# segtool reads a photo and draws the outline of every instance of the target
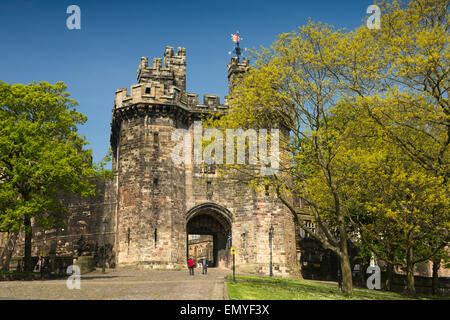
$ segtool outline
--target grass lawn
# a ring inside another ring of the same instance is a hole
[[[40,273],[29,272],[25,271],[2,271],[4,270],[0,271],[0,281],[17,280],[25,280],[40,279],[41,277]]]
[[[347,300],[351,299],[362,300],[404,300],[411,299],[398,293],[384,291],[354,288],[352,297],[339,293],[337,285],[333,285],[316,281],[302,280],[294,280],[252,276],[236,276],[236,283],[233,282],[232,276],[228,276],[227,281],[228,295],[230,300]],[[449,299],[450,297],[436,297],[423,295],[416,298],[419,299]]]

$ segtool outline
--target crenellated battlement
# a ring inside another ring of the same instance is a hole
[[[199,102],[199,95],[195,93],[186,93],[186,49],[178,46],[176,54],[173,47],[167,46],[165,49],[163,58],[153,58],[151,65],[149,65],[148,57],[142,57],[140,61],[137,73],[137,84],[131,86],[130,90],[123,88],[117,90],[115,96],[115,101],[114,110],[129,107],[133,105],[167,105],[178,106],[186,111],[196,113],[215,112],[228,109],[228,105],[226,96],[223,105],[220,101],[219,96],[206,94],[203,97],[203,102]],[[233,58],[228,67],[230,75],[230,67],[240,71],[249,66],[247,61],[240,63]]]
[[[148,57],[142,57],[137,72],[137,79],[138,83],[157,82],[164,84],[168,86],[172,85],[179,88],[182,92],[186,90],[186,49],[178,46],[176,55],[174,52],[174,47],[167,46],[164,53],[164,61],[160,58],[154,58],[150,67],[148,64]]]
[[[167,87],[162,83],[152,83],[140,83],[131,86],[131,94],[128,94],[127,88],[122,88],[116,91],[115,98],[115,108],[125,107],[131,105],[140,103],[155,104],[173,104],[182,103],[186,104],[186,100],[184,99],[180,89],[175,86],[171,85]]]
[[[122,88],[117,90],[115,96],[115,109],[125,107],[136,104],[163,104],[178,105],[183,108],[193,111],[199,110],[202,111],[216,111],[226,109],[228,108],[227,103],[221,104],[219,95],[203,95],[203,103],[199,103],[199,95],[195,93],[189,93],[183,92],[178,88],[172,85],[167,88],[164,84],[158,83],[140,83],[135,85],[131,86],[131,90],[129,95],[127,88]]]
[[[189,109],[194,110],[200,110],[217,111],[229,108],[226,102],[223,104],[220,103],[220,97],[216,95],[209,95],[207,94],[203,95],[203,104],[199,103],[199,99],[198,94],[192,93],[187,93],[187,105]]]

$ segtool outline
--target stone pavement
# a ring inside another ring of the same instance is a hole
[[[95,299],[119,299],[123,300],[134,299],[157,300],[218,300],[227,299],[225,277],[231,271],[217,268],[208,268],[208,275],[201,275],[201,269],[196,268],[194,277],[189,275],[188,270],[181,271],[142,270],[126,268],[118,268],[116,269],[108,269],[104,275],[100,269],[81,276],[81,290],[67,288],[66,279],[57,280],[27,281],[0,281],[0,299],[62,299],[66,300]]]

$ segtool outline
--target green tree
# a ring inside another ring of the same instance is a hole
[[[362,238],[362,246],[375,254],[391,266],[397,265],[402,267],[407,273],[407,284],[406,291],[414,295],[414,265],[431,259],[441,252],[448,242],[450,226],[450,200],[449,195],[450,189],[442,183],[442,177],[437,177],[415,162],[398,146],[390,141],[382,128],[374,124],[370,125],[370,117],[361,111],[347,128],[349,132],[345,141],[349,144],[345,148],[347,152],[344,157],[337,159],[342,166],[353,167],[348,176],[353,183],[349,186],[347,194],[349,199],[354,199],[354,209],[359,215],[349,215],[350,219]],[[345,111],[341,108],[335,112]]]
[[[292,33],[281,35],[270,49],[262,48],[256,55],[255,65],[235,86],[230,96],[231,110],[225,115],[211,120],[213,126],[225,128],[270,128],[277,127],[281,129],[280,142],[280,169],[276,175],[264,177],[254,175],[249,166],[230,165],[225,169],[234,169],[242,173],[246,168],[254,186],[271,185],[278,197],[292,213],[296,222],[325,248],[333,251],[340,257],[343,285],[343,291],[348,294],[352,294],[352,278],[348,245],[352,231],[346,213],[346,201],[343,197],[344,187],[346,183],[346,174],[335,160],[336,154],[342,152],[340,145],[341,134],[335,127],[331,108],[338,102],[339,85],[321,61],[322,52],[332,53],[333,47],[340,42],[341,32],[325,25],[311,23]],[[299,212],[293,205],[292,197],[299,197],[305,200],[311,214],[319,229],[317,233],[312,233],[298,216]]]
[[[87,143],[84,137],[80,137],[77,132],[77,125],[85,123],[86,117],[74,109],[78,102],[69,98],[65,84],[59,81],[53,85],[46,82],[32,83],[27,85],[0,83],[0,231],[12,234],[23,231],[25,235],[24,262],[26,271],[31,269],[32,228],[33,224],[45,229],[62,225],[67,210],[61,201],[66,195],[75,194],[83,197],[95,194],[95,184],[92,178],[99,174],[107,175],[107,171],[92,164],[91,151],[82,149]]]
[[[450,167],[450,107],[448,98],[449,82],[449,25],[448,0],[414,0],[407,3],[392,2],[382,5],[381,28],[372,30],[362,27],[342,37],[342,44],[335,47],[336,59],[331,60],[326,57],[323,61],[343,90],[342,98],[353,107],[353,112],[362,116],[360,128],[373,128],[377,137],[371,142],[378,147],[373,152],[381,157],[370,160],[376,165],[372,173],[379,176],[382,181],[368,180],[376,190],[367,201],[378,211],[376,222],[372,225],[375,230],[380,230],[380,234],[372,233],[371,239],[380,243],[397,243],[403,249],[395,251],[404,257],[400,257],[408,279],[406,289],[407,294],[414,294],[414,264],[432,257],[448,242],[449,221],[448,210]],[[397,231],[389,233],[392,237],[383,236],[381,225]],[[383,153],[382,147],[390,154]]]
[[[270,179],[262,179],[250,174],[256,186],[272,183],[279,198],[297,219],[299,212],[292,205],[292,195],[303,198],[320,231],[311,235],[340,257],[343,280],[344,292],[352,293],[351,273],[347,245],[348,239],[353,239],[377,252],[390,263],[400,265],[406,270],[408,281],[406,289],[409,294],[414,294],[413,268],[416,263],[432,258],[448,240],[448,229],[450,113],[448,102],[448,81],[449,67],[448,0],[416,0],[406,4],[383,4],[382,29],[370,31],[365,25],[351,32],[335,29],[329,25],[311,22],[297,31],[280,35],[270,48],[262,48],[255,53],[255,65],[236,85],[230,96],[231,111],[218,120],[211,120],[212,125],[229,128],[240,127],[270,127],[276,124],[290,132],[282,136],[281,146],[282,166],[277,174]],[[246,169],[236,165],[232,168],[242,171]]]

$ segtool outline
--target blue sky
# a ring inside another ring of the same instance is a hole
[[[109,146],[110,124],[115,90],[136,83],[136,72],[141,57],[162,57],[165,47],[169,45],[174,47],[183,46],[187,52],[187,91],[200,94],[218,94],[222,99],[227,93],[227,75],[226,66],[230,58],[229,52],[234,48],[229,35],[238,29],[243,39],[241,47],[254,48],[262,45],[268,47],[280,33],[289,32],[307,23],[308,17],[340,27],[352,29],[363,23],[367,8],[374,0],[356,0],[334,1],[330,0],[236,1],[232,0],[222,1],[141,1],[135,0],[121,1],[7,0],[2,0],[0,4],[0,80],[11,83],[28,83],[34,81],[65,82],[72,97],[81,104],[76,109],[89,117],[87,123],[79,128],[79,132],[87,137],[96,162],[103,158]],[[81,30],[70,30],[66,28],[67,6],[77,4],[81,10]]]

